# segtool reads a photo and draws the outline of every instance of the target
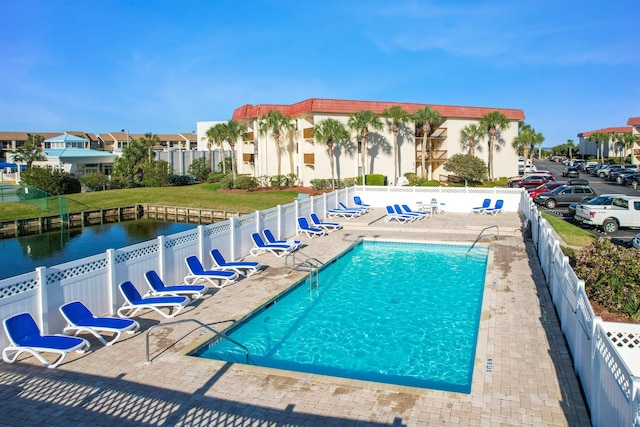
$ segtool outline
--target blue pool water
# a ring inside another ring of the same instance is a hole
[[[320,272],[318,288],[310,290],[308,282],[304,282],[246,320],[227,331],[228,336],[249,348],[250,364],[262,366],[357,379],[466,393],[470,392],[478,329],[486,271],[487,248],[473,248],[474,257],[466,257],[467,246],[380,242],[365,241],[353,248]],[[225,340],[213,341],[193,354],[200,357],[243,363],[247,362],[243,350]]]

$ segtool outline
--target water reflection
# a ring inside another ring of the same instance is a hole
[[[58,232],[52,232],[34,235],[24,236],[18,237],[17,240],[21,247],[23,255],[30,257],[36,260],[41,259],[45,259],[58,252],[63,251],[65,247],[73,238],[78,236],[82,233],[82,229],[76,229],[72,231],[67,230]]]
[[[169,235],[197,227],[193,224],[171,223],[142,219],[142,220],[100,225],[78,229],[52,232],[9,239],[0,240],[0,279],[14,276],[31,271],[40,266],[51,266],[97,254],[111,248],[116,249],[153,239],[160,235]]]

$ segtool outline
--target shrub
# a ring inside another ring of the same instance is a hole
[[[288,180],[287,176],[283,175],[275,175],[270,177],[269,178],[269,183],[271,187],[275,187],[279,188],[283,186],[287,186]]]
[[[258,187],[258,183],[256,179],[249,175],[238,175],[235,182],[234,187],[238,189],[242,189],[251,191],[256,189]]]
[[[131,184],[125,177],[111,175],[110,179],[107,184],[107,189],[113,190],[129,188]]]
[[[457,153],[453,155],[444,163],[443,167],[445,171],[451,172],[456,175],[467,181],[474,182],[482,182],[487,176],[487,166],[483,161],[474,155]]]
[[[377,186],[384,186],[386,180],[384,175],[378,174],[369,174],[371,175],[366,175],[365,179],[366,185]]]
[[[31,167],[21,173],[21,184],[36,187],[50,194],[55,195],[78,193],[81,191],[81,185],[78,179],[71,177],[68,173],[48,167]]]
[[[211,173],[211,168],[209,163],[206,158],[199,158],[192,161],[188,168],[188,173],[200,182],[204,182]]]
[[[100,172],[96,172],[92,173],[89,173],[80,178],[81,185],[82,183],[88,191],[98,191],[105,190],[107,187],[109,179],[104,173]]]
[[[314,179],[309,182],[314,190],[325,190],[331,188],[331,181],[327,179]]]
[[[232,189],[234,188],[233,177],[232,175],[228,174],[222,177],[219,182],[222,189]]]
[[[636,249],[628,249],[614,244],[608,239],[600,238],[582,249],[576,257],[576,264],[574,268],[576,275],[585,281],[585,290],[590,300],[596,302],[610,312],[630,315],[635,318],[640,318],[640,305],[634,303],[640,301],[640,255]]]
[[[206,181],[210,183],[219,183],[225,176],[226,175],[220,172],[212,172],[207,176]]]
[[[350,187],[356,185],[358,181],[358,178],[354,177],[352,178],[346,178],[342,181],[343,185],[343,187]]]

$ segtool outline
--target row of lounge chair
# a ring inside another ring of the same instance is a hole
[[[158,273],[152,270],[146,272],[144,276],[149,289],[143,297],[131,281],[123,281],[119,287],[125,301],[117,311],[118,317],[99,317],[93,314],[87,306],[80,301],[75,301],[62,305],[59,309],[66,323],[62,334],[50,335],[43,335],[31,314],[27,312],[19,313],[4,320],[3,325],[10,344],[2,351],[2,358],[7,363],[12,363],[23,353],[31,354],[48,368],[55,368],[65,359],[66,355],[73,352],[84,353],[91,347],[88,340],[75,336],[82,333],[89,333],[105,345],[112,345],[125,333],[132,334],[139,330],[140,324],[132,318],[142,310],[152,310],[167,318],[174,317],[193,301],[203,297],[209,287],[195,282],[203,281],[219,289],[242,276],[246,277],[256,273],[261,267],[258,262],[241,261],[237,262],[227,262],[218,249],[212,249],[211,254],[213,268],[206,271],[196,256],[188,256],[185,260],[190,272],[185,278],[185,284],[169,286],[165,285]],[[53,353],[56,357],[53,362],[49,363],[41,353]],[[104,337],[108,334],[113,336],[108,340]]]
[[[386,207],[387,213],[385,220],[386,222],[397,221],[401,223],[413,222],[422,219],[428,218],[432,215],[428,212],[414,211],[406,204],[400,205],[396,204],[394,205],[389,205]]]
[[[491,199],[486,198],[488,199],[484,199],[482,206],[472,208],[472,212],[482,214],[480,215],[489,214],[496,215],[503,211],[504,200],[500,199],[497,200],[492,208],[491,203]]]
[[[350,219],[360,216],[368,212],[371,208],[371,206],[362,202],[361,198],[358,196],[354,196],[354,206],[350,207],[339,201],[339,207],[337,208],[329,209],[327,212],[327,217],[332,218],[340,217]]]
[[[221,288],[241,278],[255,274],[262,266],[257,262],[243,261],[227,262],[219,250],[213,249],[210,253],[212,261],[212,268],[207,271],[197,256],[190,256],[184,259],[189,272],[184,279],[184,284],[169,286],[165,285],[159,274],[152,270],[143,274],[150,290],[143,296],[131,281],[124,281],[118,286],[125,301],[117,311],[118,317],[97,317],[82,301],[75,301],[62,305],[59,309],[67,324],[63,330],[64,335],[43,335],[30,313],[24,312],[5,319],[2,323],[11,344],[2,351],[2,358],[7,363],[12,363],[23,353],[31,354],[47,367],[55,368],[65,359],[66,355],[73,352],[84,353],[91,347],[89,341],[76,336],[82,333],[90,333],[104,345],[112,345],[125,333],[133,334],[141,327],[136,320],[130,319],[143,310],[152,310],[167,318],[174,317],[193,301],[203,297],[206,293],[209,285],[215,288]],[[277,256],[282,256],[303,246],[300,240],[276,240],[271,230],[266,229],[261,233],[252,233],[254,247],[249,252],[254,255],[270,252]],[[343,228],[339,223],[321,221],[315,214],[310,214],[311,225],[305,216],[298,218],[298,234],[305,233],[310,238]],[[354,209],[341,205],[341,214],[335,216],[363,215],[370,208],[365,205]],[[43,357],[42,353],[52,353],[57,356],[54,362],[50,363]],[[108,340],[103,336],[107,334],[113,336]]]

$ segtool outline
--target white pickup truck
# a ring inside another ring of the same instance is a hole
[[[574,217],[577,221],[594,226],[599,226],[607,233],[612,233],[618,230],[619,227],[640,227],[640,197],[630,196],[616,196],[613,200],[610,206],[602,206],[583,204],[576,206],[576,212]]]

